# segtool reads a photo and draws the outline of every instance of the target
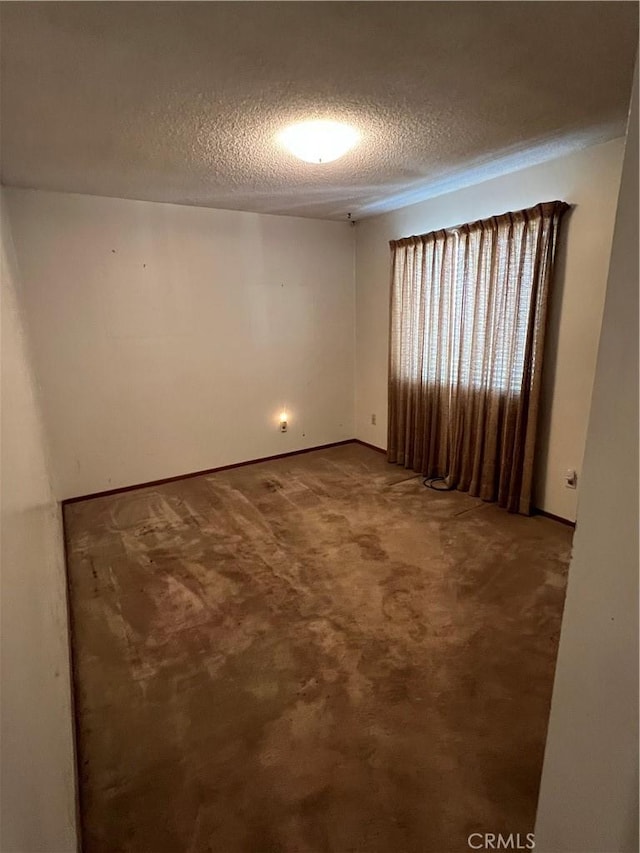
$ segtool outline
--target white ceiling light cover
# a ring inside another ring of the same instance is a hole
[[[279,134],[278,138],[281,144],[295,156],[308,163],[320,164],[334,161],[343,156],[359,142],[360,134],[356,129],[349,125],[328,120],[315,120],[296,124],[288,127]]]

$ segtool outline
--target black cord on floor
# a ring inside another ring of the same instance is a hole
[[[423,480],[423,486],[431,489],[435,491],[448,491],[452,488],[446,485],[442,486],[434,485],[439,482],[444,483],[446,479],[445,477],[428,477]]]

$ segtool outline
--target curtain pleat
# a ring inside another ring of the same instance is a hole
[[[453,228],[391,242],[392,260],[390,323],[388,459],[432,478],[443,478],[443,488],[457,488],[488,501],[495,501],[512,512],[530,513],[534,456],[546,319],[559,224],[569,205],[556,201]]]

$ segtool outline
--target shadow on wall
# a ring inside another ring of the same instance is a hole
[[[545,477],[548,466],[551,420],[550,416],[556,379],[563,301],[565,287],[569,231],[571,219],[577,206],[573,203],[563,217],[560,224],[556,254],[554,279],[550,291],[544,349],[544,356],[535,457],[533,491],[533,506],[543,506]]]

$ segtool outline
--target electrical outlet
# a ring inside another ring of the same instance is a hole
[[[374,427],[377,423],[377,417],[375,413],[372,413],[371,416],[371,425],[374,425]]]

